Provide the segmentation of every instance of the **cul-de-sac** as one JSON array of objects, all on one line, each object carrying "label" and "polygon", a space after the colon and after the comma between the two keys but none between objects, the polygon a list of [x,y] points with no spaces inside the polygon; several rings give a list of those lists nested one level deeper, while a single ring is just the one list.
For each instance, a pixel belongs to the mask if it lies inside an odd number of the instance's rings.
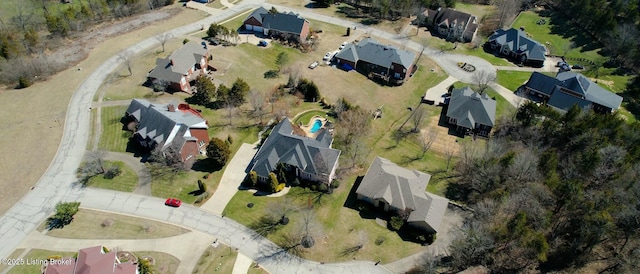
[{"label": "cul-de-sac", "polygon": [[637,273],[640,262],[640,1],[616,0],[4,0],[0,2],[0,164],[0,273],[68,274],[227,273]]}]

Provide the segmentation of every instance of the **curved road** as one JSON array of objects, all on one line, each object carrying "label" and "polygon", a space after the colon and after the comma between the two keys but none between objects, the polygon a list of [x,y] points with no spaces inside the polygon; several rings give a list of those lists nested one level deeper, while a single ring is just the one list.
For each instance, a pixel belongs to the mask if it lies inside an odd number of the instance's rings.
[{"label": "curved road", "polygon": [[[84,207],[134,215],[168,222],[213,235],[258,262],[271,273],[387,273],[391,271],[370,262],[351,262],[323,264],[293,257],[270,241],[256,235],[249,229],[235,222],[188,205],[176,209],[163,207],[161,199],[104,190],[74,187],[75,170],[81,163],[89,137],[90,112],[93,96],[107,76],[120,62],[118,56],[112,56],[83,82],[71,98],[67,112],[63,137],[53,161],[33,189],[0,218],[0,257],[6,258],[30,232],[34,230],[41,221],[54,212],[55,204],[61,201],[81,201]],[[443,53],[437,50],[426,48],[424,53],[435,60],[447,73],[465,82],[472,82],[471,75],[460,70],[457,66],[457,62],[462,61],[473,63],[478,70],[496,71],[488,62],[476,57]],[[168,31],[167,33],[177,36],[200,30],[200,27],[229,18],[245,10],[262,5],[265,0],[244,0],[239,4],[197,22]],[[344,26],[353,26],[358,24],[337,18],[296,10],[302,16]],[[158,44],[157,38],[152,37],[128,48],[132,53],[136,54]],[[401,42],[401,36],[358,25],[365,28],[373,35],[386,39]],[[419,52],[422,46],[409,40],[406,47]],[[282,10],[292,10],[286,7],[275,6]]]}]

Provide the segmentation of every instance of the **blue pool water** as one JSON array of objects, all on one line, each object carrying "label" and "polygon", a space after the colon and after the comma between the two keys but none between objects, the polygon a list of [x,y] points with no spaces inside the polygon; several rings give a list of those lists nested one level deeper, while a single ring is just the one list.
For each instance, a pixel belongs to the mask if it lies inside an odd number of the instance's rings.
[{"label": "blue pool water", "polygon": [[317,119],[316,119],[311,129],[310,130],[311,133],[315,133],[316,132],[322,127],[322,123],[321,120]]}]

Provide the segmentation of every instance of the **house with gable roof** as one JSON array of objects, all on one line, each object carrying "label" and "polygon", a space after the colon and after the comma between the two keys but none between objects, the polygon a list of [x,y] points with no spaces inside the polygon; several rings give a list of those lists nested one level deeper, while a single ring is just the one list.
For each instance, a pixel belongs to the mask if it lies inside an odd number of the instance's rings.
[{"label": "house with gable roof", "polygon": [[333,180],[338,165],[338,161],[341,151],[331,148],[333,139],[330,133],[327,129],[320,129],[315,138],[310,138],[299,134],[288,119],[284,119],[275,126],[270,134],[261,146],[253,160],[251,170],[256,172],[260,182],[266,182],[269,174],[275,170],[278,163],[283,163],[292,168],[296,176],[300,179],[328,184]]},{"label": "house with gable roof", "polygon": [[507,30],[503,29],[496,30],[489,38],[485,45],[492,50],[513,60],[517,63],[520,63],[535,67],[542,67],[546,58],[546,47],[529,37],[523,30],[512,28]]},{"label": "house with gable roof", "polygon": [[490,97],[485,93],[481,95],[471,89],[469,86],[462,88],[453,90],[448,105],[446,115],[449,123],[456,126],[456,130],[464,134],[475,134],[484,137],[488,137],[492,128],[495,124],[496,101]]},{"label": "house with gable roof", "polygon": [[420,17],[423,18],[421,22],[435,31],[441,36],[448,40],[464,42],[471,42],[476,36],[479,24],[478,17],[464,12],[449,8],[439,8],[436,10],[426,9]]},{"label": "house with gable roof", "polygon": [[210,57],[207,47],[205,43],[188,42],[181,47],[166,58],[158,58],[154,69],[150,71],[147,77],[150,82],[159,80],[168,83],[168,87],[174,90],[182,91],[191,94],[191,90],[190,81],[198,75],[207,73],[208,69],[208,61]]},{"label": "house with gable roof", "polygon": [[208,134],[208,123],[197,110],[193,109],[187,104],[178,104],[174,103],[166,104],[153,104],[146,100],[142,99],[133,99],[128,107],[122,122],[130,129],[134,131],[132,138],[143,148],[150,150],[161,144],[162,150],[173,149],[179,152],[181,159],[188,168],[193,164],[197,155],[206,153],[206,147],[210,140]]},{"label": "house with gable roof", "polygon": [[447,208],[448,204],[448,199],[426,192],[426,188],[431,177],[431,175],[415,170],[410,170],[400,167],[388,160],[380,157],[376,157],[371,164],[366,174],[362,180],[356,191],[357,199],[368,203],[381,211],[399,213],[409,208],[410,212],[407,220],[407,224],[413,227],[421,229],[429,233],[437,233]]},{"label": "house with gable roof", "polygon": [[623,98],[616,94],[606,90],[583,75],[579,73],[569,72],[561,72],[557,74],[555,78],[538,72],[533,72],[528,81],[522,88],[527,93],[543,100],[547,105],[551,106],[560,111],[568,111],[574,104],[583,109],[592,109],[596,112],[601,113],[609,113],[620,108]]},{"label": "house with gable roof", "polygon": [[310,33],[309,21],[298,15],[292,12],[286,13],[271,13],[263,7],[260,7],[253,12],[243,21],[243,25],[246,30],[262,33],[267,36],[280,37],[286,40],[293,41],[300,43],[306,40]]},{"label": "house with gable roof", "polygon": [[117,256],[117,252],[111,252],[100,246],[95,246],[93,247],[85,248],[78,251],[77,259],[69,258],[65,258],[59,261],[63,263],[50,263],[45,266],[44,274],[105,274],[109,273],[116,274],[135,274],[139,273],[137,264],[131,261],[125,262],[121,262]]},{"label": "house with gable roof", "polygon": [[337,65],[347,70],[355,69],[372,79],[375,78],[381,79],[387,83],[400,84],[409,79],[417,69],[416,63],[416,54],[410,51],[402,50],[392,46],[379,44],[376,40],[370,38],[366,38],[356,44],[351,43],[335,55]]}]

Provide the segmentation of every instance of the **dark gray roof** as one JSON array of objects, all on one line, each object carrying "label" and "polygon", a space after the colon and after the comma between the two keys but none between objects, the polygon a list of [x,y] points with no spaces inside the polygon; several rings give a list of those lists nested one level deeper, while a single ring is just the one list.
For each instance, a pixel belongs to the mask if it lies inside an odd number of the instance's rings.
[{"label": "dark gray roof", "polygon": [[393,63],[400,64],[406,68],[410,68],[416,56],[415,53],[409,51],[398,49],[392,46],[384,45],[380,44],[372,38],[365,38],[357,44],[350,44],[348,45],[336,55],[336,58],[347,60],[355,63],[360,60],[373,64],[388,68]]},{"label": "dark gray roof", "polygon": [[494,41],[499,44],[507,46],[512,52],[522,53],[526,55],[528,60],[538,60],[545,61],[546,49],[543,45],[527,36],[525,32],[519,29],[512,28],[507,30],[501,29],[496,31],[489,37],[488,41],[490,42]]},{"label": "dark gray roof", "polygon": [[494,126],[495,121],[496,101],[488,97],[487,94],[480,95],[467,86],[463,88],[453,90],[450,100],[446,116],[457,119],[457,125],[469,128],[475,128],[475,123],[481,124],[481,125]]},{"label": "dark gray roof", "polygon": [[244,21],[245,22],[252,17],[256,19],[257,21],[262,22],[262,15],[270,13],[269,12],[269,11],[262,7],[259,7],[259,8],[252,12]]},{"label": "dark gray roof", "polygon": [[560,83],[560,85],[573,91],[584,95],[584,99],[612,109],[618,109],[622,102],[623,98],[614,93],[606,90],[590,80],[582,74],[571,72],[561,72],[555,77]]},{"label": "dark gray roof", "polygon": [[444,214],[448,203],[447,199],[431,194],[425,192],[428,183],[431,177],[431,175],[415,170],[410,170],[400,167],[386,159],[380,157],[376,157],[370,166],[360,185],[356,191],[357,194],[376,200],[381,200],[393,207],[401,210],[408,208],[413,210],[410,215],[408,220],[411,222],[427,222],[436,232]]},{"label": "dark gray roof", "polygon": [[442,8],[431,12],[427,11],[426,14],[432,22],[433,25],[437,25],[444,24],[448,27],[458,26],[460,24],[464,24],[465,26],[469,26],[473,25],[477,26],[477,20],[476,16],[463,12],[448,8]]},{"label": "dark gray roof", "polygon": [[556,79],[550,76],[537,72],[533,72],[526,84],[526,87],[533,89],[549,96],[552,94],[555,87],[558,83]]},{"label": "dark gray roof", "polygon": [[[561,72],[554,78],[534,71],[526,85],[526,86],[541,92],[550,96],[547,104],[563,110],[567,110],[576,103],[582,108],[588,106],[592,102],[615,110],[620,107],[623,98],[614,93],[608,91],[599,86],[583,75],[578,73],[570,72]],[[583,98],[572,96],[561,91],[560,88],[564,88],[572,91]]]},{"label": "dark gray roof", "polygon": [[253,161],[254,163],[252,169],[260,176],[265,177],[276,168],[277,163],[282,162],[296,167],[310,174],[316,174],[329,173],[336,164],[340,155],[340,151],[330,147],[332,140],[331,135],[324,132],[319,133],[315,139],[301,136],[293,134],[293,130],[291,124],[288,119],[284,119],[279,124],[274,127],[271,133],[260,148]]},{"label": "dark gray roof", "polygon": [[[158,143],[164,143],[165,147],[169,145],[183,128],[208,128],[204,119],[190,113],[179,110],[176,104],[174,112],[168,111],[167,105],[161,104],[152,104],[148,101],[143,99],[133,99],[128,108],[126,113],[136,118],[138,122],[138,129],[135,133],[146,139],[152,140]],[[183,130],[182,135],[187,131]]]},{"label": "dark gray roof", "polygon": [[208,50],[207,50],[206,46],[195,42],[188,42],[180,48],[172,53],[168,58],[158,58],[156,61],[156,66],[148,75],[148,77],[153,78],[160,79],[176,83],[180,81],[182,75],[186,75],[188,70],[201,61],[202,57],[206,55]]},{"label": "dark gray roof", "polygon": [[277,31],[289,33],[300,34],[302,31],[304,24],[306,20],[296,14],[290,13],[287,14],[283,13],[272,14],[268,13],[266,14],[262,14],[262,23],[264,28],[277,30]]}]

